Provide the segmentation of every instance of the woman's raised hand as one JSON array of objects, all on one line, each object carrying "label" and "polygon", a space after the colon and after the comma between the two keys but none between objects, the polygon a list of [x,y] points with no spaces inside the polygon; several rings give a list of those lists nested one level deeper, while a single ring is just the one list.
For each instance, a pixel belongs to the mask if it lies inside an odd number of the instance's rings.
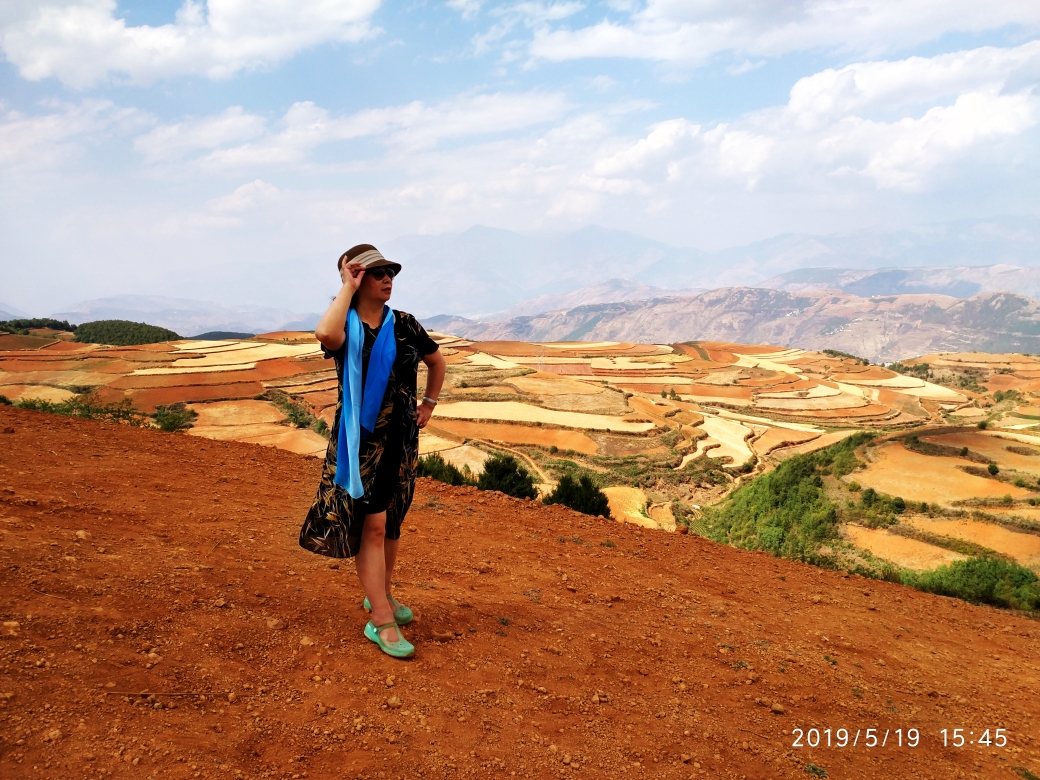
[{"label": "woman's raised hand", "polygon": [[344,264],[341,268],[341,278],[345,287],[348,287],[352,293],[356,292],[360,285],[365,273],[365,268],[360,263],[352,261]]}]

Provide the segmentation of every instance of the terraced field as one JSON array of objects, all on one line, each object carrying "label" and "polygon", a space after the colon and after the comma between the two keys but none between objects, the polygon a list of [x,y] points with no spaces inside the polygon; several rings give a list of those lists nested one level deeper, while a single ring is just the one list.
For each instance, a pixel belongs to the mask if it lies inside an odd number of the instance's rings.
[{"label": "terraced field", "polygon": [[[680,344],[475,342],[434,333],[448,363],[448,375],[436,414],[420,441],[420,453],[436,453],[477,475],[491,452],[511,451],[536,471],[545,491],[564,473],[587,473],[607,489],[615,518],[668,532],[696,520],[702,507],[716,502],[735,487],[787,458],[824,448],[859,430],[876,430],[881,437],[864,454],[867,466],[846,479],[908,502],[900,533],[868,528],[849,528],[847,539],[880,558],[908,567],[959,559],[954,539],[1008,556],[1036,569],[1040,563],[1032,545],[1040,521],[1040,493],[1040,360],[1020,355],[946,354],[905,361],[899,372],[840,355],[777,347],[710,342]],[[56,336],[0,336],[0,392],[13,401],[35,399],[59,403],[91,391],[102,402],[128,401],[149,414],[158,407],[183,402],[198,414],[188,435],[256,443],[320,457],[335,413],[337,380],[311,333],[279,332],[243,341],[184,341],[129,348],[77,344]],[[898,436],[919,429],[922,445],[912,449]],[[1009,550],[1021,541],[1021,556]],[[986,472],[992,462],[1000,474]]]}]

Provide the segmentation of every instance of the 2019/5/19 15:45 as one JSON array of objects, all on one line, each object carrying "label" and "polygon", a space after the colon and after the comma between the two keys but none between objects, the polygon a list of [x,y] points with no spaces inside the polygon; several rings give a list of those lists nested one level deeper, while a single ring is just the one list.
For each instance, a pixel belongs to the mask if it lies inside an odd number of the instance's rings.
[{"label": "2019/5/19 15:45", "polygon": [[962,747],[966,745],[979,745],[999,747],[1006,747],[1007,739],[1005,733],[1006,729],[1000,728],[993,729],[991,734],[991,729],[986,729],[978,739],[974,739],[974,731],[968,731],[966,739],[964,728],[955,728],[950,730],[946,729],[941,729],[944,747]]}]

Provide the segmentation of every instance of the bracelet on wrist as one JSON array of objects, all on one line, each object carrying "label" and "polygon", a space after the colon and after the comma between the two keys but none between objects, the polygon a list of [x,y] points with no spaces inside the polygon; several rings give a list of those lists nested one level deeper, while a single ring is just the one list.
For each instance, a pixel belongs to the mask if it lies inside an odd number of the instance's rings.
[{"label": "bracelet on wrist", "polygon": [[424,403],[428,403],[433,406],[437,405],[438,401],[427,396],[423,396],[423,398],[422,399]]}]

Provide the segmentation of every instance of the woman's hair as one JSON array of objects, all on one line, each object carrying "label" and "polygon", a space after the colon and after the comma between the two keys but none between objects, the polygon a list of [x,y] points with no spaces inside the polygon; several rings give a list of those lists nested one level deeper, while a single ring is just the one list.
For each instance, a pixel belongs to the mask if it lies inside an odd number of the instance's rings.
[{"label": "woman's hair", "polygon": [[348,250],[338,259],[337,266],[337,270],[342,270],[343,264],[351,261],[356,257],[368,251],[374,250],[378,251],[373,245],[367,244],[359,244]]}]

